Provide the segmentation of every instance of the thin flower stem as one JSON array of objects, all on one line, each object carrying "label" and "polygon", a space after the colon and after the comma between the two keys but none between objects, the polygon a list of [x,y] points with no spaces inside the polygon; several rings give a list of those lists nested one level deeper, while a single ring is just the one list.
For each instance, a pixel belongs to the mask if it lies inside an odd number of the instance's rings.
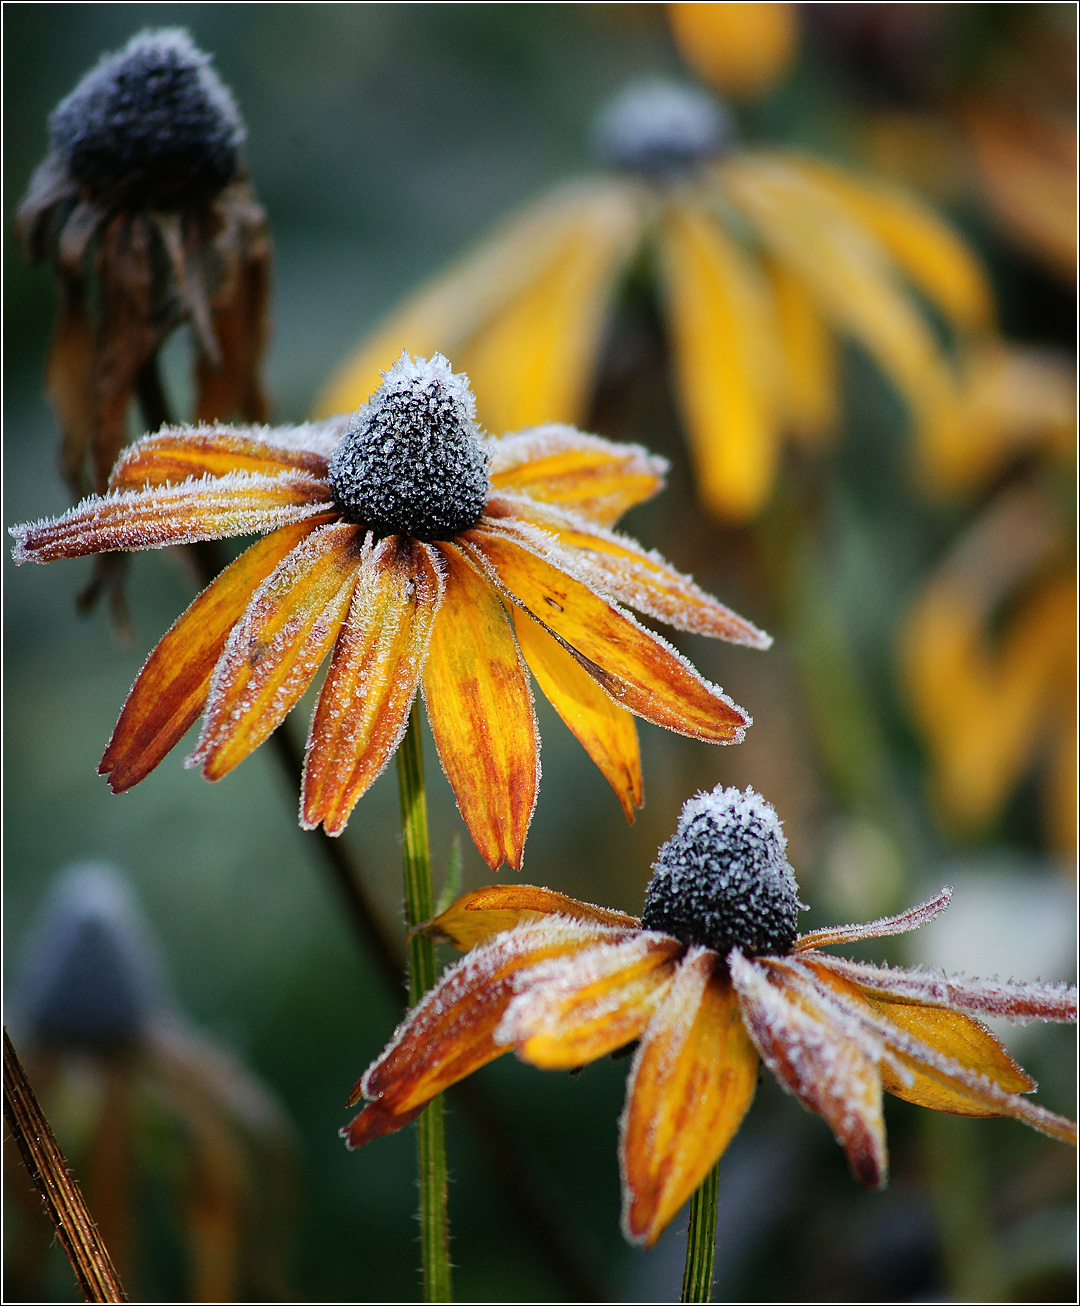
[{"label": "thin flower stem", "polygon": [[[447,1207],[447,1176],[443,1103],[441,1095],[431,1102],[418,1118],[418,1134],[421,1238],[424,1298],[428,1302],[451,1301],[451,1285]],[[418,703],[414,703],[405,736],[397,752],[397,762],[403,841],[406,922],[409,929],[432,917],[434,904]],[[414,1006],[437,978],[434,943],[418,932],[411,932],[408,945],[409,977],[409,1000]]]},{"label": "thin flower stem", "polygon": [[4,1116],[31,1178],[40,1195],[86,1300],[94,1302],[123,1302],[128,1301],[112,1262],[39,1104],[5,1028],[3,1033],[4,1053]]},{"label": "thin flower stem", "polygon": [[719,1161],[710,1171],[692,1198],[681,1300],[685,1302],[711,1302],[714,1271],[715,1240],[718,1204]]}]

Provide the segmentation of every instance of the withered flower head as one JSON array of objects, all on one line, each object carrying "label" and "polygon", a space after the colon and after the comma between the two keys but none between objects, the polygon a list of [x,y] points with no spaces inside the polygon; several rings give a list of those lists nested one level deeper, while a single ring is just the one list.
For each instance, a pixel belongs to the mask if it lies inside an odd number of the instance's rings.
[{"label": "withered flower head", "polygon": [[47,389],[62,429],[61,468],[73,494],[103,490],[125,437],[129,401],[138,394],[147,426],[159,426],[167,417],[154,370],[158,351],[179,324],[190,324],[194,340],[198,420],[265,419],[266,405],[257,374],[265,340],[271,250],[263,211],[255,200],[240,157],[245,131],[230,93],[184,30],[167,29],[137,33],[120,52],[105,56],[57,107],[50,118],[50,152],[35,173],[18,215],[18,229],[31,262],[49,261],[61,281],[61,307],[47,366]]},{"label": "withered flower head", "polygon": [[205,721],[192,761],[213,781],[227,774],[276,728],[310,685],[327,655],[331,661],[311,724],[300,823],[338,835],[359,798],[394,756],[420,686],[440,758],[476,846],[493,870],[505,860],[519,869],[539,784],[539,747],[529,673],[612,785],[629,820],[643,799],[635,716],[706,742],[740,741],[750,718],[658,636],[639,625],[622,604],[680,629],[763,648],[771,641],[653,553],[609,529],[623,512],[658,491],[666,465],[641,449],[552,424],[492,440],[477,428],[469,382],[437,354],[430,361],[402,355],[358,414],[295,428],[196,427],[163,430],[128,449],[116,464],[107,495],[92,497],[57,519],[14,527],[16,560],[40,562],[254,533],[263,535],[200,595],[154,650],[133,688],[100,766],[118,793],[146,777],[199,716]]},{"label": "withered flower head", "polygon": [[1076,989],[1040,983],[1005,983],[869,965],[827,955],[821,947],[909,931],[933,919],[949,902],[950,890],[893,918],[796,934],[797,891],[776,812],[757,793],[719,787],[687,802],[676,834],[660,851],[641,920],[533,886],[494,886],[468,893],[424,928],[430,936],[473,951],[450,969],[405,1019],[388,1046],[355,1086],[349,1105],[369,1101],[342,1133],[351,1148],[403,1127],[444,1089],[508,1050],[541,1069],[572,1069],[637,1042],[620,1129],[624,1233],[634,1243],[652,1244],[723,1153],[753,1099],[760,1059],[801,1103],[825,1119],[845,1151],[856,1179],[873,1188],[884,1186],[888,1169],[882,1091],[926,1107],[961,1115],[1013,1117],[1063,1141],[1077,1141],[1073,1123],[1027,1100],[1035,1084],[977,1016],[1076,1022]]},{"label": "withered flower head", "polygon": [[712,95],[680,83],[659,79],[652,79],[631,84],[606,105],[596,121],[594,132],[596,147],[602,159],[613,166],[653,177],[676,173],[723,154],[734,138],[735,124],[729,113]]}]

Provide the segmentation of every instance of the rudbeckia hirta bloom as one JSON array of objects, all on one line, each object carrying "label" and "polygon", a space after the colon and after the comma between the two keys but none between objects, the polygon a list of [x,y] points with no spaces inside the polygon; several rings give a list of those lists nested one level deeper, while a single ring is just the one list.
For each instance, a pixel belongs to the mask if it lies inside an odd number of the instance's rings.
[{"label": "rudbeckia hirta bloom", "polygon": [[629,88],[600,116],[598,146],[613,173],[567,186],[537,202],[444,276],[420,291],[372,334],[332,384],[323,403],[325,413],[354,407],[375,383],[380,362],[402,350],[449,353],[467,369],[481,398],[480,417],[491,430],[515,429],[546,420],[584,423],[608,326],[621,288],[633,272],[655,275],[677,390],[703,500],[717,515],[736,522],[754,517],[772,490],[783,436],[815,442],[834,426],[838,407],[836,335],[848,336],[870,354],[904,398],[921,438],[939,438],[957,422],[958,380],[923,301],[930,304],[961,340],[990,330],[993,305],[980,269],[959,238],[921,203],[890,187],[815,158],[777,149],[739,147],[727,112],[705,91],[656,81]]},{"label": "rudbeckia hirta bloom", "polygon": [[164,429],[127,449],[113,471],[109,494],[88,499],[61,517],[14,528],[16,560],[43,562],[112,550],[146,549],[235,535],[264,533],[201,594],[158,644],[132,689],[100,766],[117,793],[144,779],[205,709],[202,731],[190,762],[215,781],[231,770],[278,726],[332,655],[311,724],[304,774],[300,824],[338,834],[359,797],[384,768],[402,738],[418,686],[422,686],[436,747],[470,833],[489,866],[519,866],[539,784],[539,746],[527,669],[607,778],[630,819],[643,797],[634,715],[707,742],[738,742],[751,719],[662,639],[640,625],[620,604],[683,629],[763,648],[769,639],[636,542],[608,528],[623,511],[659,489],[664,465],[641,450],[552,424],[494,440],[481,436],[468,383],[439,355],[429,361],[401,357],[360,412],[328,423],[276,429],[217,427]]},{"label": "rudbeckia hirta bloom", "polygon": [[864,964],[824,954],[824,946],[901,933],[930,921],[948,904],[949,891],[896,917],[798,935],[796,886],[777,813],[758,793],[719,787],[686,803],[675,836],[660,850],[641,920],[532,886],[491,887],[468,893],[426,927],[429,934],[473,951],[449,970],[409,1015],[355,1088],[351,1102],[370,1101],[341,1133],[351,1147],[402,1127],[436,1094],[509,1049],[541,1069],[572,1069],[636,1042],[620,1136],[624,1233],[631,1242],[651,1245],[722,1154],[751,1103],[761,1059],[785,1087],[830,1125],[858,1180],[875,1189],[886,1183],[888,1163],[881,1092],[952,1114],[1014,1117],[1058,1139],[1076,1142],[1076,1125],[1023,1097],[1036,1086],[977,1016],[1076,1021],[1076,991],[1062,986],[984,981]]}]

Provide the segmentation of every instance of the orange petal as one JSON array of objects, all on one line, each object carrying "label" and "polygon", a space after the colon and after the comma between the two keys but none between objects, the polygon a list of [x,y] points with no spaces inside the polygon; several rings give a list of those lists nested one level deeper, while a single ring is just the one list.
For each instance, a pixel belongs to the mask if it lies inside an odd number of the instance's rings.
[{"label": "orange petal", "polygon": [[809,1108],[824,1118],[844,1150],[856,1179],[870,1187],[879,1188],[886,1182],[888,1165],[881,1097],[882,1087],[877,1063],[880,1057],[880,1041],[860,1036],[857,1024],[844,1019],[794,981],[786,963],[773,959],[747,959],[735,948],[727,959],[750,1035],[772,1073]]},{"label": "orange petal", "polygon": [[654,723],[693,737],[717,743],[740,742],[751,719],[716,688],[703,680],[689,663],[658,636],[644,629],[634,619],[541,557],[525,541],[512,537],[495,523],[487,523],[461,537],[479,565],[484,565],[513,601],[541,623],[622,707]]},{"label": "orange petal", "polygon": [[526,673],[504,608],[493,588],[452,544],[437,544],[447,569],[445,596],[433,627],[423,683],[427,712],[441,762],[477,849],[494,871],[505,861],[520,870],[525,838],[536,800],[539,781],[539,745]]},{"label": "orange petal", "polygon": [[537,622],[515,607],[512,613],[517,640],[529,668],[546,697],[598,767],[617,795],[628,821],[633,824],[635,808],[643,806],[643,791],[638,740],[633,716],[614,702],[579,665]]},{"label": "orange petal", "polygon": [[377,1100],[395,1112],[406,1112],[420,1106],[463,1077],[507,1051],[507,1045],[493,1041],[492,1036],[514,994],[514,979],[524,970],[584,949],[593,949],[599,940],[619,940],[628,937],[627,932],[590,922],[554,918],[519,927],[477,948],[448,970],[406,1018],[381,1056],[371,1065],[354,1090],[350,1106],[362,1096]]},{"label": "orange petal", "polygon": [[791,950],[796,952],[860,940],[910,932],[930,922],[946,909],[951,899],[952,891],[948,886],[933,898],[897,915],[862,924],[823,928],[799,937]]},{"label": "orange petal", "polygon": [[103,496],[92,496],[59,517],[11,528],[16,544],[12,554],[16,563],[49,561],[115,550],[140,550],[210,539],[268,532],[328,510],[329,490],[327,483],[300,472],[277,475],[231,473],[226,476],[137,491],[111,492]]},{"label": "orange petal", "polygon": [[318,522],[307,521],[277,530],[247,549],[199,595],[158,644],[134,683],[98,769],[108,776],[111,789],[118,794],[142,780],[175,745],[203,710],[214,668],[234,624],[240,619],[256,588],[298,544],[316,529]]},{"label": "orange petal", "polygon": [[620,1158],[623,1181],[623,1229],[629,1241],[651,1246],[685,1201],[695,1191],[736,1132],[752,1100],[756,1084],[758,1056],[742,1022],[738,1001],[715,952],[694,948],[679,966],[673,983],[642,1039],[631,1070],[621,1130]]},{"label": "orange petal", "polygon": [[618,444],[567,426],[547,424],[493,441],[490,478],[494,489],[526,494],[535,499],[569,507],[596,521],[609,526],[628,509],[654,496],[663,486],[668,463],[634,444]]},{"label": "orange petal", "polygon": [[395,1132],[410,1123],[423,1109],[424,1104],[405,1111],[398,1111],[380,1101],[368,1102],[360,1113],[338,1133],[346,1142],[348,1149],[353,1150],[379,1137]]},{"label": "orange petal", "polygon": [[521,521],[536,529],[517,533],[541,549],[557,567],[577,576],[590,588],[602,592],[640,612],[680,629],[758,648],[769,648],[771,639],[696,585],[693,580],[666,563],[655,551],[648,552],[630,538],[599,528],[587,528],[582,521],[530,503],[519,497],[492,497],[485,508],[486,517],[499,520],[506,529],[514,532]]},{"label": "orange petal", "polygon": [[605,941],[577,954],[539,964],[517,980],[517,992],[495,1034],[495,1043],[514,1046],[519,1058],[546,1070],[575,1068],[627,1045],[643,1033],[671,985],[675,962],[685,945],[667,935],[639,930],[627,937]]},{"label": "orange petal", "polygon": [[281,722],[307,688],[336,637],[347,612],[361,559],[363,533],[360,528],[346,523],[331,523],[314,532],[262,583],[229,638],[212,678],[202,732],[188,765],[200,765],[207,780],[219,780],[256,748]]},{"label": "orange petal", "polygon": [[304,771],[301,825],[312,830],[321,822],[328,834],[339,835],[359,797],[382,771],[400,743],[417,688],[433,622],[441,600],[442,581],[432,548],[399,535],[384,539],[362,558],[347,619],[342,626],[312,723]]},{"label": "orange petal", "polygon": [[466,951],[497,933],[549,916],[555,915],[631,929],[640,928],[639,919],[620,912],[585,903],[549,889],[530,885],[508,884],[481,888],[461,896],[444,912],[421,928],[428,937]]},{"label": "orange petal", "polygon": [[[245,430],[227,427],[202,426],[163,431],[143,438],[123,452],[112,470],[110,489],[132,489],[178,483],[191,478],[220,477],[235,471],[273,475],[289,471],[302,472],[316,478],[325,478],[328,460],[327,451],[265,438],[268,433],[264,427]],[[336,435],[340,427],[340,421],[319,428],[331,427]],[[309,428],[295,428],[299,433]]]}]

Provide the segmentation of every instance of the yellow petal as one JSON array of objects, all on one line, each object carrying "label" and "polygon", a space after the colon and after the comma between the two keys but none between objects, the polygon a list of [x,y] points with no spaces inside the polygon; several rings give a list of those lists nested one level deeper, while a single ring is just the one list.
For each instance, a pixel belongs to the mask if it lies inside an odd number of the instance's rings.
[{"label": "yellow petal", "polygon": [[620,1149],[623,1184],[623,1227],[629,1241],[651,1246],[727,1147],[749,1107],[756,1085],[758,1056],[744,1026],[735,993],[727,979],[718,974],[723,965],[715,953],[703,949],[692,951],[677,968],[674,982],[642,1038],[629,1078]]},{"label": "yellow petal", "polygon": [[674,650],[594,592],[530,551],[528,547],[490,523],[461,537],[479,566],[487,563],[512,600],[544,625],[618,704],[656,724],[704,740],[719,743],[739,741],[750,719],[705,680]]},{"label": "yellow petal", "polygon": [[272,533],[246,550],[200,594],[160,641],[134,683],[98,769],[116,793],[129,789],[152,771],[203,711],[214,667],[230,632],[250,602],[253,592],[289,553],[316,528],[317,522],[303,522]]},{"label": "yellow petal", "polygon": [[640,927],[639,919],[617,911],[582,902],[552,890],[530,885],[508,884],[481,888],[461,896],[443,913],[422,927],[425,934],[436,940],[449,943],[462,950],[468,950],[497,933],[553,915],[629,929]]},{"label": "yellow petal", "polygon": [[346,523],[332,523],[311,534],[259,587],[240,622],[235,626],[214,671],[201,736],[188,764],[201,766],[208,780],[221,779],[272,733],[306,690],[334,641],[347,612],[359,567],[363,535],[361,529]]},{"label": "yellow petal", "polygon": [[444,600],[434,623],[423,682],[427,712],[442,765],[456,797],[461,814],[480,853],[493,870],[507,860],[515,870],[520,868],[526,834],[536,800],[539,778],[539,746],[527,677],[502,602],[489,584],[453,544],[437,544],[447,570]]},{"label": "yellow petal", "polygon": [[520,978],[517,993],[495,1033],[496,1043],[514,1046],[518,1057],[542,1069],[573,1069],[627,1045],[642,1034],[671,985],[675,961],[685,946],[667,935],[638,931],[629,937],[602,942],[574,955],[538,964]]},{"label": "yellow petal", "polygon": [[663,276],[670,317],[679,398],[691,443],[700,491],[707,505],[720,516],[741,522],[760,510],[772,486],[777,458],[780,372],[775,350],[775,323],[768,288],[757,270],[710,216],[688,205],[677,205],[666,213],[663,231]]},{"label": "yellow petal", "polygon": [[219,477],[232,472],[260,473],[270,475],[292,471],[302,472],[317,478],[325,478],[328,460],[326,454],[307,448],[279,443],[230,428],[197,427],[180,431],[167,430],[145,437],[124,451],[112,471],[109,488],[136,490],[149,486],[176,484],[190,478]]},{"label": "yellow petal", "polygon": [[835,427],[838,407],[838,385],[835,341],[813,296],[804,282],[789,266],[776,260],[768,260],[766,266],[774,296],[778,338],[783,361],[787,396],[786,425],[807,444],[816,446]]},{"label": "yellow petal", "polygon": [[313,719],[304,769],[301,825],[313,829],[321,822],[328,834],[340,834],[360,796],[383,770],[402,739],[418,684],[432,626],[441,599],[442,583],[431,547],[401,536],[390,536],[363,555],[347,619],[342,626]]},{"label": "yellow petal", "polygon": [[796,6],[789,3],[668,3],[667,8],[672,30],[681,54],[691,68],[725,94],[738,98],[754,95],[770,87],[787,69],[795,54],[799,29]]},{"label": "yellow petal", "polygon": [[643,806],[643,791],[638,740],[633,716],[615,703],[559,644],[534,620],[516,607],[512,615],[518,644],[532,673],[544,694],[596,764],[615,792],[630,823],[634,821],[634,809]]},{"label": "yellow petal", "polygon": [[619,444],[577,431],[574,427],[548,424],[506,436],[493,443],[490,476],[494,489],[527,494],[532,498],[566,506],[602,524],[611,525],[628,509],[650,498],[662,488],[668,463],[637,445]]}]

